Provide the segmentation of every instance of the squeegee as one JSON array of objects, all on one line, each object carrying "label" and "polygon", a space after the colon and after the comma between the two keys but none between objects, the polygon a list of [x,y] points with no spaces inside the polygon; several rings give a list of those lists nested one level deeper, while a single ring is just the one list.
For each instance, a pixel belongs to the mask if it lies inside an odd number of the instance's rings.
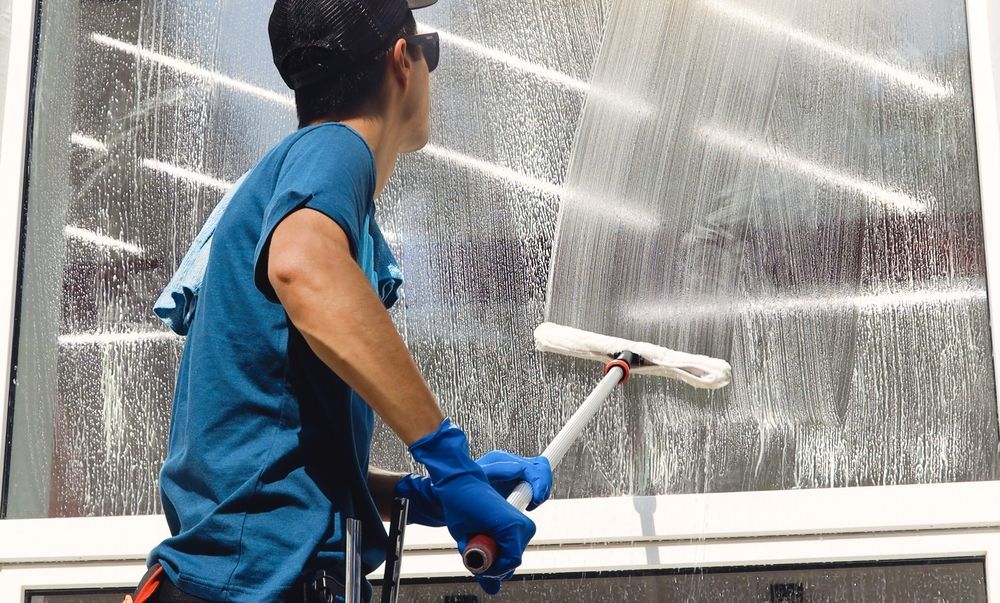
[{"label": "squeegee", "polygon": [[[602,335],[552,323],[542,323],[534,332],[535,346],[540,351],[551,352],[584,359],[606,362],[604,377],[561,429],[541,455],[547,459],[554,470],[570,447],[616,386],[625,383],[632,374],[660,376],[678,380],[697,388],[716,389],[726,386],[731,380],[731,367],[727,361],[706,356],[679,352],[649,343],[638,342]],[[492,565],[498,551],[494,541],[489,535],[477,535],[472,537],[463,553],[463,561],[467,569],[475,575],[485,573]],[[517,509],[524,511],[531,501],[531,486],[526,482],[520,482],[506,500]]]}]

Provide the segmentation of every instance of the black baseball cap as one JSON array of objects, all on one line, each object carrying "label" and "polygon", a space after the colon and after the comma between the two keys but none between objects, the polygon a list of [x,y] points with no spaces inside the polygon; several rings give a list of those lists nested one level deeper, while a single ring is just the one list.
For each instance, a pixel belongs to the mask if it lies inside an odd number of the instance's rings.
[{"label": "black baseball cap", "polygon": [[395,43],[397,35],[412,14],[411,10],[433,5],[438,0],[277,0],[271,15],[268,28],[274,62],[283,80],[292,89],[301,89],[328,78],[335,73],[350,69],[352,65],[367,63]]}]

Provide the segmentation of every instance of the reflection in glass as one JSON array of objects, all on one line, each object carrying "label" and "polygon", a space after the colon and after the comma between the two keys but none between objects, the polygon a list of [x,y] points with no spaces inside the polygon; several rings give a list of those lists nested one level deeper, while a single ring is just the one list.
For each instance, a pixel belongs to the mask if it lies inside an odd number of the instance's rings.
[{"label": "reflection in glass", "polygon": [[[897,600],[975,603],[987,601],[984,561],[980,559],[910,561],[767,568],[716,568],[700,570],[659,570],[636,572],[599,572],[565,575],[519,575],[505,584],[501,593],[493,597],[486,597],[472,580],[450,579],[403,580],[399,595],[399,603],[479,603],[492,602],[543,603],[569,601],[584,603],[619,600],[661,602],[769,601],[773,603],[809,603],[855,601],[892,601]],[[73,592],[29,593],[28,603],[119,603],[127,591],[110,589],[97,592]],[[378,586],[373,599],[379,600]]]},{"label": "reflection in glass", "polygon": [[518,576],[506,583],[498,597],[485,597],[474,582],[462,580],[447,581],[430,579],[405,581],[400,590],[399,603],[514,603],[540,603],[571,601],[579,603],[594,603],[610,601],[687,602],[714,602],[727,601],[785,603],[838,603],[846,601],[914,601],[987,602],[983,559],[947,561],[907,561],[882,564],[828,565],[770,568],[716,568],[701,570],[657,570],[638,572],[598,572],[565,576],[558,575]]}]

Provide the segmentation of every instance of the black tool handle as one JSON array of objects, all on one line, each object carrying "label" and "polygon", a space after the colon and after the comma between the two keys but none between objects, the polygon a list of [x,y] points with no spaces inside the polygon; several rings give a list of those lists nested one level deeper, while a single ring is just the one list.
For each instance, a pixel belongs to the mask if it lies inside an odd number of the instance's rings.
[{"label": "black tool handle", "polygon": [[392,507],[388,537],[388,543],[381,597],[381,603],[396,603],[398,595],[405,530],[407,523],[409,500],[405,498],[395,498]]}]

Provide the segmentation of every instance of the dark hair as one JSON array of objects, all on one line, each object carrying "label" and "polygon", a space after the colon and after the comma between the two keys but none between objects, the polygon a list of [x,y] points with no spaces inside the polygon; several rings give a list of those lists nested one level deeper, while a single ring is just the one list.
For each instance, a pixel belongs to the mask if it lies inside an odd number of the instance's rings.
[{"label": "dark hair", "polygon": [[[385,75],[385,61],[393,51],[396,40],[416,33],[416,23],[411,13],[401,29],[393,39],[393,46],[379,52],[369,60],[358,64],[347,70],[340,72],[334,77],[295,91],[296,107],[300,128],[319,119],[345,118],[352,116],[377,96],[383,84]],[[313,64],[318,58],[306,49],[290,60]]]}]

